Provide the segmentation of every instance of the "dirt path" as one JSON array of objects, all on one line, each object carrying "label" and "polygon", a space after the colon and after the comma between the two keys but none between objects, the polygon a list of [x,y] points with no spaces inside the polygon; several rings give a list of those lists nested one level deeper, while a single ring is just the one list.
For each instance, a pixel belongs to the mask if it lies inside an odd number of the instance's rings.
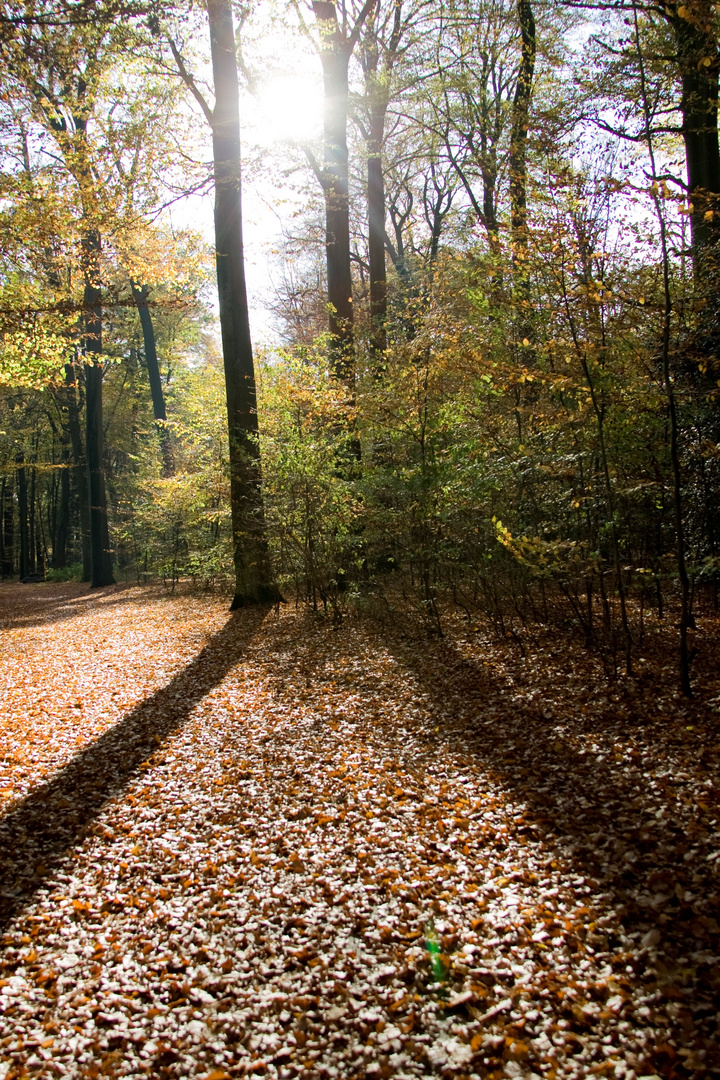
[{"label": "dirt path", "polygon": [[0,978],[0,1079],[30,1076],[224,1077],[255,1074],[273,1077],[625,1077],[718,1075],[717,729],[710,711],[657,694],[653,704],[664,716],[620,725],[621,703],[578,702],[577,687],[546,672],[546,683],[521,686],[530,664],[503,665],[492,642],[397,643],[350,619],[337,630],[301,611],[227,614],[222,602],[126,588],[91,595],[82,587],[0,587],[3,646],[0,667],[3,820],[0,829],[5,946]]}]

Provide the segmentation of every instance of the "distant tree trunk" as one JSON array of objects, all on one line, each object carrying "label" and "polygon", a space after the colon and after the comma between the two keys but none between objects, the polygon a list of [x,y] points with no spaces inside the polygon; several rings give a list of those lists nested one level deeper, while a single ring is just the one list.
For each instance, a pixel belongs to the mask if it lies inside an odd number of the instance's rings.
[{"label": "distant tree trunk", "polygon": [[215,106],[210,117],[212,129],[215,192],[215,214],[216,265],[227,402],[230,461],[231,507],[235,577],[235,590],[231,610],[249,603],[273,602],[279,595],[272,579],[266,540],[262,497],[256,390],[245,276],[242,228],[239,99],[235,38],[230,0],[207,0],[215,97]]},{"label": "distant tree trunk", "polygon": [[15,529],[14,496],[12,480],[6,478],[3,482],[3,495],[2,504],[3,526],[2,573],[3,578],[12,577],[14,572],[15,558]]},{"label": "distant tree trunk", "polygon": [[28,573],[33,574],[36,572],[36,552],[37,548],[36,535],[36,470],[34,466],[30,469],[30,486],[28,500]]},{"label": "distant tree trunk", "polygon": [[3,477],[0,493],[0,524],[2,531],[2,543],[0,547],[0,575],[3,580],[6,576],[6,557],[7,545],[5,523],[5,512],[7,493],[7,482],[6,477]]},{"label": "distant tree trunk", "polygon": [[376,359],[382,358],[387,346],[386,326],[387,316],[387,283],[385,253],[385,222],[386,212],[384,179],[382,161],[382,146],[385,114],[383,109],[382,122],[376,117],[371,118],[371,131],[368,144],[367,181],[368,222],[368,243],[370,290],[371,346]]},{"label": "distant tree trunk", "polygon": [[78,498],[80,521],[82,564],[82,581],[90,581],[92,574],[90,538],[90,520],[87,464],[81,429],[77,379],[75,365],[69,362],[65,366],[65,377],[66,387],[64,399],[67,410],[67,422],[72,452],[73,462],[72,471]]},{"label": "distant tree trunk", "polygon": [[19,576],[21,580],[29,574],[28,502],[27,478],[24,463],[24,456],[20,453],[17,458],[18,504],[18,516],[20,547],[19,554]]},{"label": "distant tree trunk", "polygon": [[139,314],[143,336],[145,358],[150,385],[154,416],[160,439],[163,462],[163,472],[166,477],[172,476],[174,472],[174,463],[170,435],[166,425],[166,410],[158,361],[154,327],[148,303],[149,289],[146,285],[140,287],[131,281],[132,294]]},{"label": "distant tree trunk", "polygon": [[386,330],[387,310],[386,232],[386,198],[382,156],[387,112],[390,99],[392,77],[403,32],[403,0],[394,0],[390,36],[384,37],[379,3],[367,15],[366,27],[362,37],[361,58],[369,107],[369,126],[366,134],[368,159],[367,168],[368,242],[370,288],[371,346],[377,360],[382,358],[387,346]]},{"label": "distant tree trunk", "polygon": [[34,572],[43,577],[45,573],[46,557],[46,546],[44,540],[42,522],[42,517],[38,509],[36,527],[36,545],[35,549],[36,555],[35,559]]},{"label": "distant tree trunk", "polygon": [[70,501],[70,459],[67,437],[63,432],[63,440],[59,476],[59,495],[55,520],[55,526],[53,539],[52,566],[56,568],[64,568],[67,563],[67,543],[69,527]]},{"label": "distant tree trunk", "polygon": [[351,48],[338,22],[335,3],[331,0],[313,0],[312,6],[319,29],[324,92],[322,184],[325,198],[326,218],[326,255],[329,314],[329,330],[332,341],[332,362],[334,374],[352,390],[354,382],[352,277],[350,258],[349,198],[347,127],[348,105],[348,73]]},{"label": "distant tree trunk", "polygon": [[91,587],[101,587],[114,584],[109,536],[103,455],[104,447],[102,400],[103,371],[100,359],[102,348],[102,312],[99,277],[100,235],[92,229],[83,237],[83,248],[85,283],[84,294],[85,326],[85,360],[86,451],[87,457],[90,521]]},{"label": "distant tree trunk", "polygon": [[[527,265],[528,243],[527,208],[527,140],[536,51],[536,36],[534,16],[529,0],[517,0],[517,11],[521,34],[522,51],[513,104],[510,152],[510,188],[512,251],[516,298],[520,304],[529,305],[529,278]],[[524,337],[528,321],[527,310],[521,320],[521,332]]]},{"label": "distant tree trunk", "polygon": [[386,236],[386,199],[382,155],[387,111],[390,98],[391,78],[403,29],[402,20],[402,0],[395,0],[392,24],[389,39],[381,42],[377,23],[378,7],[368,16],[361,42],[361,58],[369,116],[368,128],[363,131],[366,140],[367,158],[368,252],[371,329],[371,348],[376,361],[380,362],[387,346],[386,327],[387,309]]},{"label": "distant tree trunk", "polygon": [[5,520],[4,515],[6,503],[6,494],[7,482],[5,477],[3,477],[0,492],[0,526],[1,534],[0,555],[0,576],[3,580],[6,576],[6,549]]}]

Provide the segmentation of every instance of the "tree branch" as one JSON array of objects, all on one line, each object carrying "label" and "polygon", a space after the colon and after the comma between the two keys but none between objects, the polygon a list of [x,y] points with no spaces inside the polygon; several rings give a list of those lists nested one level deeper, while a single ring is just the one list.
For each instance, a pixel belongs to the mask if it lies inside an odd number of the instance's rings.
[{"label": "tree branch", "polygon": [[305,154],[309,164],[321,187],[324,193],[326,190],[326,183],[323,172],[310,146],[306,143],[301,143],[301,147]]},{"label": "tree branch", "polygon": [[204,96],[199,89],[192,75],[186,67],[184,60],[172,38],[168,36],[167,40],[173,55],[180,77],[187,87],[199,105],[207,121],[212,129],[214,120],[214,112],[208,104]]},{"label": "tree branch", "polygon": [[363,25],[373,8],[376,6],[377,0],[367,0],[360,12],[347,41],[347,47],[350,54],[352,53],[360,35]]}]

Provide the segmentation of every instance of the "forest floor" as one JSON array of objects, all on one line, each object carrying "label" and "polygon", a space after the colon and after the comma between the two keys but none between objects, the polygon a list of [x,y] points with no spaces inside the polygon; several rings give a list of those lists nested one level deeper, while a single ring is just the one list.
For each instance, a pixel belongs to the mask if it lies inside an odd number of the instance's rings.
[{"label": "forest floor", "polygon": [[607,681],[592,656],[551,633],[528,639],[525,657],[482,627],[448,617],[446,638],[428,642],[349,617],[338,627],[303,610],[227,612],[223,599],[165,595],[156,588],[1,585],[0,884],[4,941],[0,972],[0,1078],[40,1077],[399,1077],[699,1077],[720,1075],[718,718],[720,635],[716,619],[702,620],[703,652],[696,661],[698,695],[688,703],[677,695],[662,629],[649,627],[646,650],[655,649],[634,680]]}]

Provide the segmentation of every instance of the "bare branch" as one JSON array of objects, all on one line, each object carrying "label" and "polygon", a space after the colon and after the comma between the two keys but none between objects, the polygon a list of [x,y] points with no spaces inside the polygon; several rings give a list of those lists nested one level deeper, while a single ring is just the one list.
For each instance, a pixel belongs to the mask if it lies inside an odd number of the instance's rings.
[{"label": "bare branch", "polygon": [[189,71],[173,39],[168,36],[167,40],[173,55],[179,75],[199,105],[207,121],[212,129],[214,120],[214,113],[208,104],[204,96],[198,87],[193,76]]}]

